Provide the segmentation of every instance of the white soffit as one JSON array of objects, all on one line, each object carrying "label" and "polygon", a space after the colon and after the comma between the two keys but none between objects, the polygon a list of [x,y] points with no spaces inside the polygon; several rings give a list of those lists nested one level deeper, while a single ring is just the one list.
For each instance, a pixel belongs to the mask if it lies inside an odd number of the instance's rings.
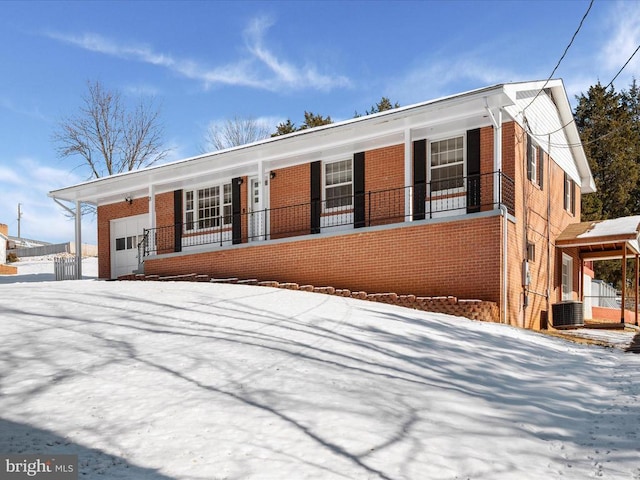
[{"label": "white soffit", "polygon": [[122,195],[136,197],[146,196],[151,185],[156,193],[184,187],[197,181],[231,178],[237,176],[258,174],[258,163],[262,162],[264,171],[316,160],[331,158],[405,142],[405,132],[418,132],[417,136],[435,134],[443,128],[466,129],[491,124],[486,108],[497,109],[514,103],[505,93],[502,85],[498,85],[439,99],[328,125],[229,149],[95,180],[50,192],[49,196],[62,200],[102,204],[121,201]]},{"label": "white soffit", "polygon": [[546,82],[540,81],[505,85],[505,90],[514,101],[514,105],[505,107],[508,114],[522,126],[526,127],[527,131],[535,140],[577,184],[581,186],[582,193],[590,193],[595,192],[595,184],[581,142],[562,81],[557,79]]}]

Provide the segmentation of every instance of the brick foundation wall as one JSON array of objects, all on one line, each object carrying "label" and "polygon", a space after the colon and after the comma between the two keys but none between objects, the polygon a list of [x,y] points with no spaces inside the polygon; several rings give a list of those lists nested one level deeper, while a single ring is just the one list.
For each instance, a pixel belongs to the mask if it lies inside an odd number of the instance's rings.
[{"label": "brick foundation wall", "polygon": [[245,246],[188,255],[172,255],[161,258],[148,258],[145,262],[145,275],[157,275],[206,274],[212,277],[234,277],[325,285],[358,291],[437,296],[455,296],[460,298],[485,300],[500,303],[500,216],[486,217],[430,224],[425,224],[315,238],[307,236],[298,241]]},{"label": "brick foundation wall", "polygon": [[8,265],[0,265],[0,274],[5,275],[12,275],[17,274],[17,267]]}]

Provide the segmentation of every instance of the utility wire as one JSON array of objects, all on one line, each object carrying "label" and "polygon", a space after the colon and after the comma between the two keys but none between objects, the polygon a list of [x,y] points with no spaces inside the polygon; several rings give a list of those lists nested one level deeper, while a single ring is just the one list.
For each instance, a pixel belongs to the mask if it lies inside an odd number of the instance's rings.
[{"label": "utility wire", "polygon": [[605,88],[605,90],[611,86],[615,80],[624,69],[629,63],[635,55],[640,49],[640,45],[638,45],[638,46],[631,56],[629,58],[616,74],[613,78]]},{"label": "utility wire", "polygon": [[[604,89],[608,89],[613,83],[620,74],[626,67],[640,49],[640,43],[635,50],[616,74]],[[544,137],[555,133],[562,130],[575,121],[575,116],[570,121],[553,131],[541,134],[534,134],[531,130],[530,132],[533,136],[538,137]],[[598,140],[606,137],[623,127],[621,126],[601,136],[588,142],[582,142],[582,145],[593,143]],[[567,147],[576,146],[578,145],[571,145],[567,144]],[[563,147],[560,145],[555,145],[558,147]],[[530,104],[526,107],[530,106]]]},{"label": "utility wire", "polygon": [[531,101],[522,111],[524,113],[525,110],[528,109],[546,87],[548,83],[551,79],[565,57],[569,49],[572,45],[577,35],[581,29],[583,24],[591,9],[594,2],[594,0],[591,0],[586,12],[583,16],[580,22],[578,27],[574,33],[569,43],[566,47],[562,55],[551,73],[545,82],[542,88],[541,87],[535,96]]}]

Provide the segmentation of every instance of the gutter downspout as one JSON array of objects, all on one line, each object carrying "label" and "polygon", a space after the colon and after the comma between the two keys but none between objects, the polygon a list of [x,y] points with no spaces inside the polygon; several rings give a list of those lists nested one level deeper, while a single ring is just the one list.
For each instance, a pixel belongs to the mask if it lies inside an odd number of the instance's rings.
[{"label": "gutter downspout", "polygon": [[498,108],[497,115],[497,120],[488,104],[488,100],[485,96],[485,108],[494,126],[494,172],[496,172],[494,182],[494,202],[500,205],[500,209],[503,222],[502,255],[502,274],[501,289],[502,305],[501,309],[500,322],[504,324],[508,324],[508,304],[507,300],[508,284],[508,208],[502,203],[502,190],[501,186],[502,178],[502,109]]},{"label": "gutter downspout", "polygon": [[546,298],[547,324],[547,329],[548,329],[550,322],[549,322],[551,310],[551,249],[552,251],[550,230],[551,226],[551,187],[552,183],[551,174],[551,164],[552,160],[551,153],[551,146],[550,133],[548,136],[548,150],[547,173],[547,275]]},{"label": "gutter downspout", "polygon": [[508,276],[507,260],[508,258],[507,252],[508,246],[508,212],[507,208],[503,203],[500,206],[501,215],[503,219],[503,257],[502,261],[503,265],[502,278],[502,308],[501,323],[508,324],[507,296],[508,286],[507,280]]}]

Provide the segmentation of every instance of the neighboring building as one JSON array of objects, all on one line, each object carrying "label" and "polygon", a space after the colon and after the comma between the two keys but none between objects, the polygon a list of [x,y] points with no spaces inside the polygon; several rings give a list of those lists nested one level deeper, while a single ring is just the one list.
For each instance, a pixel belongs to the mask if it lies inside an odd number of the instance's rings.
[{"label": "neighboring building", "polygon": [[0,224],[0,275],[13,274],[17,274],[17,268],[13,266],[6,265],[7,261],[7,250],[9,237],[8,236],[8,226],[5,224]]},{"label": "neighboring building", "polygon": [[115,278],[138,269],[140,260],[145,274],[171,275],[194,273],[325,285],[354,290],[436,296],[446,295],[495,302],[499,307],[500,321],[527,328],[544,327],[551,304],[565,299],[579,299],[580,260],[577,248],[556,249],[555,238],[569,225],[580,221],[580,194],[596,191],[561,80],[498,85],[295,133],[163,165],[96,180],[50,192],[51,198],[98,206],[98,249],[100,278]]}]

